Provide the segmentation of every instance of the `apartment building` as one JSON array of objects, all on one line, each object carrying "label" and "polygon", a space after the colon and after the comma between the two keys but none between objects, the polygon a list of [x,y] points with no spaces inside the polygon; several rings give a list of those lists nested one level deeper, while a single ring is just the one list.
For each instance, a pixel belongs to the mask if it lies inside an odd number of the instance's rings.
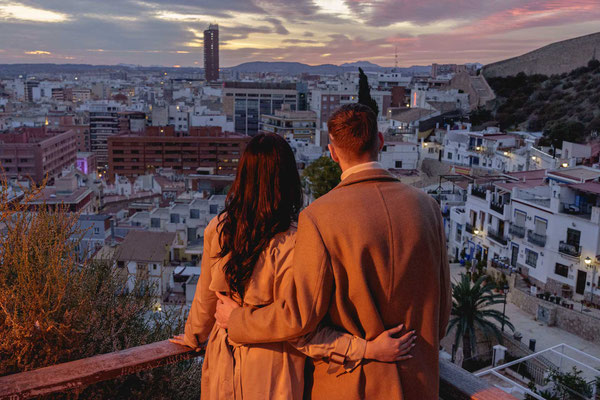
[{"label": "apartment building", "polygon": [[137,212],[126,221],[133,227],[144,229],[154,232],[168,232],[177,234],[176,243],[173,247],[172,260],[179,262],[185,262],[198,263],[202,254],[202,239],[204,235],[204,230],[210,221],[220,213],[225,208],[225,195],[213,195],[209,197],[196,198],[187,200],[182,198],[176,199],[174,203],[167,207],[157,207],[150,211]]},{"label": "apartment building", "polygon": [[176,234],[167,232],[156,232],[137,230],[131,230],[115,251],[117,271],[127,279],[127,288],[131,293],[137,288],[141,290],[150,290],[155,299],[155,305],[158,310],[163,297],[173,285],[172,280],[172,274],[177,264],[173,262],[173,248],[176,244]]},{"label": "apartment building", "polygon": [[223,110],[228,119],[234,121],[234,129],[236,133],[253,136],[259,132],[262,115],[273,115],[276,110],[280,110],[284,104],[288,106],[291,111],[295,111],[299,110],[299,89],[302,85],[295,83],[238,82],[237,82],[225,82],[223,87],[222,96]]},{"label": "apartment building", "polygon": [[477,182],[470,185],[465,207],[454,207],[450,212],[449,251],[451,256],[459,258],[463,249],[467,259],[474,257],[488,261],[498,261],[521,272],[544,291],[560,294],[565,290],[570,291],[575,299],[590,299],[592,291],[600,284],[596,271],[600,246],[600,170],[584,167],[576,167],[547,171],[541,170],[506,174],[504,178],[482,183]]},{"label": "apartment building", "polygon": [[379,162],[387,169],[403,169],[414,170],[418,168],[420,156],[420,145],[417,143],[403,141],[401,136],[389,136],[385,138],[385,142],[381,152],[379,154]]},{"label": "apartment building", "polygon": [[24,177],[31,178],[38,184],[47,176],[52,181],[61,174],[62,170],[75,164],[77,151],[77,136],[74,130],[51,130],[46,127],[38,128],[23,128],[10,133],[0,134],[0,164],[9,178]]},{"label": "apartment building", "polygon": [[277,110],[272,114],[268,114],[262,115],[261,120],[260,131],[264,132],[275,133],[287,139],[294,139],[315,143],[316,115],[313,111],[292,111],[284,106],[283,110]]},{"label": "apartment building", "polygon": [[120,103],[103,101],[95,103],[89,105],[90,144],[90,150],[97,155],[98,169],[105,170],[108,166],[108,138],[119,133],[119,113],[122,107]]},{"label": "apartment building", "polygon": [[192,129],[188,135],[176,134],[173,129],[152,127],[155,129],[148,129],[143,133],[126,133],[111,137],[108,141],[108,150],[109,180],[114,181],[115,174],[128,177],[136,177],[159,168],[172,168],[176,174],[184,174],[235,175],[240,158],[250,137],[228,132],[222,132],[219,127],[199,127]]}]

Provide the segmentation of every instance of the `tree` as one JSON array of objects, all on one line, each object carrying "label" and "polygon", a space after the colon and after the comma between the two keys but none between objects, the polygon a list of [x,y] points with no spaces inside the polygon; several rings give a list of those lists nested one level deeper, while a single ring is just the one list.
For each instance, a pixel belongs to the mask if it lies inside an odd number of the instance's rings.
[{"label": "tree", "polygon": [[330,158],[326,156],[322,156],[314,162],[306,167],[303,173],[303,178],[305,185],[309,188],[315,199],[327,193],[337,185],[340,181],[340,177],[342,172],[338,164],[336,163]]},{"label": "tree", "polygon": [[496,286],[487,276],[483,276],[472,283],[468,274],[461,274],[460,281],[452,283],[453,302],[451,312],[451,319],[448,326],[448,333],[455,327],[455,347],[457,348],[462,339],[465,360],[470,359],[475,352],[476,344],[476,330],[480,330],[487,337],[493,333],[501,342],[502,336],[500,331],[493,321],[500,323],[504,320],[505,325],[514,331],[514,327],[502,313],[489,307],[496,304],[503,304],[504,296],[500,294],[494,294],[493,290]]},{"label": "tree", "polygon": [[[41,205],[35,212],[28,212],[29,204],[40,195],[41,186],[23,190],[24,194],[18,203],[9,198],[8,181],[0,179],[0,226],[4,230],[0,236],[0,376],[25,371],[163,340],[181,332],[184,322],[177,310],[155,313],[152,309],[155,301],[148,290],[127,292],[125,282],[115,269],[112,261],[77,260],[77,246],[83,233],[77,230],[78,215],[70,213],[60,207],[53,211]],[[81,393],[80,398],[198,398],[200,366],[193,360],[94,385]]]},{"label": "tree", "polygon": [[[600,377],[597,377],[595,381],[589,382],[582,375],[582,371],[573,366],[571,372],[562,372],[556,369],[550,369],[548,376],[544,380],[544,385],[552,384],[550,388],[543,391],[538,390],[533,382],[530,382],[529,389],[535,393],[548,400],[583,400],[590,399],[593,394],[593,386],[600,382]],[[525,400],[534,400],[533,396],[527,395]]]},{"label": "tree", "polygon": [[379,111],[378,105],[375,100],[371,97],[370,93],[370,89],[367,77],[363,70],[359,66],[359,84],[358,103],[365,105],[371,108],[377,117]]}]

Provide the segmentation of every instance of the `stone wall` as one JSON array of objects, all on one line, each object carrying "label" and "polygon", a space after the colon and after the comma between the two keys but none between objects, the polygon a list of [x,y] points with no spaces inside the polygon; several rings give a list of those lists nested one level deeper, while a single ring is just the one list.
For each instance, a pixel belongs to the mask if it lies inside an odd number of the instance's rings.
[{"label": "stone wall", "polygon": [[543,74],[547,75],[567,73],[578,67],[585,66],[595,56],[600,58],[600,33],[593,34],[559,42],[554,43],[518,57],[512,58],[487,65],[483,69],[484,76],[488,78],[493,77],[502,77],[514,75],[523,72],[529,75],[534,74]]},{"label": "stone wall", "polygon": [[542,299],[529,295],[521,290],[512,288],[508,296],[508,301],[514,304],[522,310],[534,316],[539,319],[538,311],[539,313],[540,306],[550,311],[551,315],[549,316],[550,324],[580,337],[586,340],[597,343],[600,342],[600,320],[582,313],[576,310],[571,310]]}]

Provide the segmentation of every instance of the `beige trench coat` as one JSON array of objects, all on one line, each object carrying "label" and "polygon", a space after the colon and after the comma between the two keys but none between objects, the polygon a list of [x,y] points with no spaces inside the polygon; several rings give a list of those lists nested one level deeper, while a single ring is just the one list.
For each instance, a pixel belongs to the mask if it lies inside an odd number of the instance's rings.
[{"label": "beige trench coat", "polygon": [[327,374],[328,360],[314,361],[314,383],[311,394],[313,399],[375,399],[438,400],[439,376],[438,359],[440,338],[444,336],[451,305],[451,295],[444,229],[440,209],[434,199],[422,191],[403,184],[385,170],[376,169],[355,173],[346,178],[332,191],[316,200],[300,214],[293,267],[293,284],[272,305],[258,309],[234,309],[229,321],[229,336],[238,343],[255,343],[285,340],[311,332],[325,318],[338,328],[368,340],[401,323],[416,331],[417,337],[412,359],[397,363],[366,361],[350,372],[342,374]]},{"label": "beige trench coat", "polygon": [[[203,255],[199,282],[185,328],[185,343],[195,349],[208,339],[202,373],[201,400],[230,399],[259,400],[270,399],[302,399],[304,386],[304,372],[306,356],[317,358],[329,358],[333,353],[345,355],[343,362],[344,370],[350,371],[360,363],[365,353],[366,341],[349,334],[343,334],[327,327],[318,328],[315,333],[294,341],[240,346],[230,341],[226,330],[216,327],[214,316],[217,298],[215,292],[230,293],[222,267],[225,261],[216,257],[220,250],[217,228],[218,221],[215,217],[205,230]],[[291,267],[295,244],[296,226],[286,232],[276,235],[258,261],[246,290],[243,306],[251,308],[267,306],[284,293],[282,289],[292,281]]]}]

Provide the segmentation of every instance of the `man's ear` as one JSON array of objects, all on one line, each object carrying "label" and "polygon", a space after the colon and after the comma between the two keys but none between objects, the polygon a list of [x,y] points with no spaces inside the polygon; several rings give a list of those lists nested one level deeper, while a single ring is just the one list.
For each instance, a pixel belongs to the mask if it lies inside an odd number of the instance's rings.
[{"label": "man's ear", "polygon": [[385,142],[384,135],[380,132],[378,132],[379,144],[378,152],[380,152],[381,151],[383,147]]},{"label": "man's ear", "polygon": [[331,143],[327,145],[330,152],[331,157],[333,160],[335,162],[339,164],[340,162],[339,156],[338,155],[334,146]]}]

